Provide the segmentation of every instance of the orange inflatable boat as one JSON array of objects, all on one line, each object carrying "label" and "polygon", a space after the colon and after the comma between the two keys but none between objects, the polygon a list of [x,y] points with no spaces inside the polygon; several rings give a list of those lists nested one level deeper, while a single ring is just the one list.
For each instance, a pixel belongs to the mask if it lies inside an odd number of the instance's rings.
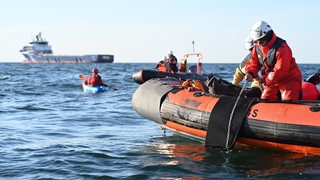
[{"label": "orange inflatable boat", "polygon": [[139,86],[133,95],[132,100],[133,109],[144,118],[154,121],[162,127],[187,136],[198,139],[205,142],[206,146],[228,149],[232,148],[235,144],[244,145],[275,150],[315,155],[320,155],[320,101],[301,101],[297,103],[289,102],[263,102],[256,98],[241,98],[219,95],[214,95],[197,91],[191,91],[181,87],[181,82],[173,78],[161,78],[156,79],[152,79]]}]

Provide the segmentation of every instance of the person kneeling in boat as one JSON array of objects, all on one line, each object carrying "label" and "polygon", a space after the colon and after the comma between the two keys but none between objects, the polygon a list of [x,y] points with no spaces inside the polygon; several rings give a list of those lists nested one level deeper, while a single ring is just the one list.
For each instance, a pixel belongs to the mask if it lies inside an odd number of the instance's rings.
[{"label": "person kneeling in boat", "polygon": [[98,74],[98,70],[97,68],[93,68],[92,70],[92,74],[88,77],[87,82],[88,85],[95,86],[107,86],[107,85],[103,83],[101,76]]},{"label": "person kneeling in boat", "polygon": [[251,30],[251,36],[256,44],[253,49],[251,53],[251,57],[246,66],[246,81],[251,81],[255,78],[257,78],[257,75],[260,69],[262,69],[262,76],[259,81],[260,83],[266,85],[262,93],[261,99],[272,100],[279,100],[277,95],[279,91],[281,94],[281,100],[286,101],[290,101],[297,102],[300,94],[302,81],[302,75],[300,70],[296,62],[294,57],[292,56],[292,52],[286,41],[276,36],[272,29],[270,25],[263,21],[259,21],[254,24]]},{"label": "person kneeling in boat", "polygon": [[156,65],[155,69],[156,69],[160,72],[167,72],[166,61],[167,61],[167,57],[165,55],[164,58],[159,61]]},{"label": "person kneeling in boat", "polygon": [[[246,40],[244,46],[246,50],[250,51],[250,52],[243,60],[239,65],[236,70],[233,79],[232,84],[238,86],[239,86],[239,84],[244,78],[246,74],[245,73],[246,63],[250,60],[251,56],[251,52],[254,46],[254,42],[250,35],[249,35]],[[260,98],[261,96],[261,91],[260,86],[261,88],[260,82],[255,79],[253,79],[253,81],[251,84],[251,88],[248,90],[244,91],[246,97],[255,97]]]}]

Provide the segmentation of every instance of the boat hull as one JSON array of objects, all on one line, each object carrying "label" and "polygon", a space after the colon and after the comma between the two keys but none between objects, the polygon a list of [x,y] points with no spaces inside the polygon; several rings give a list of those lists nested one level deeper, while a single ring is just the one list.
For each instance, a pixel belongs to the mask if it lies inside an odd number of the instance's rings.
[{"label": "boat hull", "polygon": [[[251,105],[242,122],[236,141],[236,143],[245,145],[275,150],[301,153],[308,154],[320,154],[320,101],[308,101],[308,103],[304,102],[296,103],[274,102],[259,102]],[[210,117],[213,115],[214,110],[217,106],[218,102],[222,97],[209,95],[198,92],[180,88],[176,88],[169,82],[163,83],[162,79],[152,79],[141,85],[133,95],[132,100],[133,107],[141,116],[154,121],[162,127],[167,128],[184,135],[204,141],[206,140],[209,128]],[[155,88],[154,84],[158,84],[158,86],[166,86],[166,90],[161,93],[154,93],[152,97],[145,98],[142,102],[140,98],[135,96],[142,96],[137,91],[147,91],[151,93],[155,91],[159,91],[159,87]],[[151,109],[143,108],[153,103],[155,107]],[[147,116],[152,113],[159,115],[154,117]],[[154,99],[161,100],[155,104]]]},{"label": "boat hull", "polygon": [[89,86],[84,83],[82,83],[83,92],[86,93],[98,93],[106,91],[104,90],[106,89],[102,86]]},{"label": "boat hull", "polygon": [[90,55],[74,56],[60,55],[31,55],[27,53],[23,53],[23,54],[26,59],[22,62],[25,63],[59,63],[66,64],[85,63],[113,63],[114,59],[114,56],[112,55]]}]

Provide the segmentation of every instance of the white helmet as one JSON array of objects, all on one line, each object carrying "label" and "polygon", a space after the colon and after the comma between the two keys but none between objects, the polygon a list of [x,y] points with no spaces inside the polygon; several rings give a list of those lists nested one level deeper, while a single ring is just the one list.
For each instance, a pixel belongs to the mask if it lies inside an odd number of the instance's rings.
[{"label": "white helmet", "polygon": [[167,54],[172,55],[173,55],[173,51],[172,50],[168,50]]},{"label": "white helmet", "polygon": [[257,22],[253,25],[251,29],[251,33],[250,34],[253,40],[256,41],[264,37],[265,37],[265,36],[268,32],[272,30],[271,26],[264,21],[259,21]]},{"label": "white helmet", "polygon": [[168,60],[167,56],[164,56],[162,60],[164,60],[164,61]]},{"label": "white helmet", "polygon": [[253,49],[254,43],[254,42],[251,36],[249,35],[246,39],[244,45],[245,49],[249,51],[252,47]]}]

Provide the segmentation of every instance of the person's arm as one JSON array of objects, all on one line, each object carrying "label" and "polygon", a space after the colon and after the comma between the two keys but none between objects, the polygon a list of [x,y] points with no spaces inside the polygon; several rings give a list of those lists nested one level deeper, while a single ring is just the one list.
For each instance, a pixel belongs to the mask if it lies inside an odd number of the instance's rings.
[{"label": "person's arm", "polygon": [[[245,75],[239,68],[238,66],[237,68],[234,75],[232,83],[233,84],[237,86],[239,85],[239,84],[243,79]],[[243,67],[243,70],[245,70],[245,67]]]},{"label": "person's arm", "polygon": [[107,87],[106,83],[105,85],[100,75],[98,76],[99,82],[99,84],[102,86],[106,86]]},{"label": "person's arm", "polygon": [[250,60],[246,63],[245,69],[246,73],[245,80],[248,81],[252,81],[253,79],[257,77],[258,71],[260,70],[260,66],[257,53],[256,52],[256,47],[254,47],[254,48],[251,52],[251,56]]},{"label": "person's arm", "polygon": [[91,75],[90,75],[87,80],[87,85],[91,85],[91,79],[92,79]]},{"label": "person's arm", "polygon": [[107,83],[106,85],[101,79],[102,86],[108,87]]}]

